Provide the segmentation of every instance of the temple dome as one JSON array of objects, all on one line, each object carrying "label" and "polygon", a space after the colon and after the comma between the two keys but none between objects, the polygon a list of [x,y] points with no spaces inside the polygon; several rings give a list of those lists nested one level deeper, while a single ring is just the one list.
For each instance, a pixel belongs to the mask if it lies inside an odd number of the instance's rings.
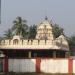
[{"label": "temple dome", "polygon": [[57,39],[56,37],[56,40],[55,40],[57,44],[60,44],[58,45],[63,47],[62,48],[66,49],[64,50],[69,50],[69,46],[68,41],[67,41],[65,36],[64,35],[60,35]]}]

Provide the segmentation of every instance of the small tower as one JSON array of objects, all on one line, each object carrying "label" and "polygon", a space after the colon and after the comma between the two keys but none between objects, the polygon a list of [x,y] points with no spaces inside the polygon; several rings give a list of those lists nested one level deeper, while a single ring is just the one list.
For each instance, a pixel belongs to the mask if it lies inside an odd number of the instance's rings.
[{"label": "small tower", "polygon": [[37,26],[37,30],[36,39],[46,39],[44,40],[48,39],[49,40],[53,40],[53,31],[52,33],[53,29],[52,31],[52,26],[47,17],[48,16],[46,16],[44,21],[42,22]]}]

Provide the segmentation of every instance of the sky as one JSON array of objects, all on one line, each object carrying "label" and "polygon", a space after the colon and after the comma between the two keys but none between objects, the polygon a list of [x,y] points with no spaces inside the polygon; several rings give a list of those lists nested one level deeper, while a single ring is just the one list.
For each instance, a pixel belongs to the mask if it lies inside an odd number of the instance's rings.
[{"label": "sky", "polygon": [[3,36],[4,32],[13,26],[13,19],[14,21],[17,16],[21,16],[23,19],[27,20],[27,24],[30,25],[36,24],[36,25],[40,23],[40,22],[44,20],[45,16],[47,16],[49,20],[51,20],[54,22],[52,23],[57,23],[60,27],[64,28],[64,31],[67,36],[70,36],[75,35],[75,0],[1,0],[1,17],[0,32],[0,36]]},{"label": "sky", "polygon": [[1,0],[0,1],[0,24],[1,22]]}]

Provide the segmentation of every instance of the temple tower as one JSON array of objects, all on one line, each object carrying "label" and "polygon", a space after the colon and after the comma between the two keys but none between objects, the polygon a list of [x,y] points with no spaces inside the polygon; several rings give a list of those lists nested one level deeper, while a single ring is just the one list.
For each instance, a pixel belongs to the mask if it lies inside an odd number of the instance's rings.
[{"label": "temple tower", "polygon": [[53,38],[52,25],[46,16],[45,20],[38,25],[37,26],[37,30],[36,39],[44,39],[53,40],[55,38]]}]

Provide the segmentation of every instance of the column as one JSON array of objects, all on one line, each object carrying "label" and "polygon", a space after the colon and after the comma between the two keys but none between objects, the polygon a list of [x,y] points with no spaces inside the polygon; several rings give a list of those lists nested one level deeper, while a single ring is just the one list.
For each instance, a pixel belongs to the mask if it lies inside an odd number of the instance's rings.
[{"label": "column", "polygon": [[56,51],[53,51],[53,58],[56,58]]},{"label": "column", "polygon": [[37,73],[42,72],[40,70],[41,62],[41,58],[36,58],[36,72],[39,72]]},{"label": "column", "polygon": [[69,52],[65,52],[65,58],[68,58],[69,56]]},{"label": "column", "polygon": [[8,72],[8,58],[5,58],[4,61],[4,72]]},{"label": "column", "polygon": [[71,58],[69,59],[68,60],[68,71],[69,75],[72,75],[73,73],[73,59]]},{"label": "column", "polygon": [[5,51],[4,63],[4,72],[6,72],[7,74],[8,70],[8,60],[7,51]]},{"label": "column", "polygon": [[31,58],[31,51],[28,52],[28,57]]}]

